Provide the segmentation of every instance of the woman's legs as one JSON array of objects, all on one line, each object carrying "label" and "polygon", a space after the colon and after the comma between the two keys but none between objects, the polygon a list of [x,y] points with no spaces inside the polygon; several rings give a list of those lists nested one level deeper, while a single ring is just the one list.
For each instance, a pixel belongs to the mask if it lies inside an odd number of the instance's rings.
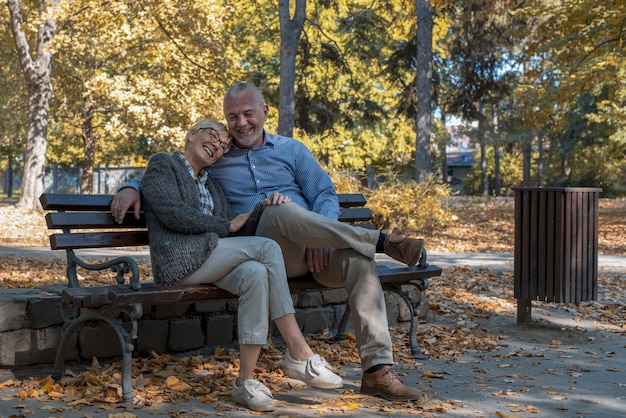
[{"label": "woman's legs", "polygon": [[[275,405],[270,390],[261,383],[254,379],[254,372],[262,346],[266,343],[269,326],[270,298],[269,294],[268,271],[262,260],[274,257],[277,251],[282,261],[278,246],[271,240],[252,237],[238,237],[221,239],[209,258],[201,268],[183,280],[182,284],[212,283],[239,296],[238,319],[238,330],[240,346],[240,373],[233,383],[232,398],[236,402],[256,411],[272,411]],[[293,305],[289,294],[290,307],[293,313]]]},{"label": "woman's legs", "polygon": [[258,237],[233,237],[221,239],[209,258],[200,268],[182,281],[183,284],[212,283],[239,296],[238,321],[240,349],[240,375],[235,384],[235,390],[247,380],[253,379],[254,371],[262,345],[266,343],[269,324],[269,320],[274,320],[288,348],[285,364],[286,374],[304,381],[315,387],[330,388],[342,386],[341,378],[332,372],[328,363],[319,356],[314,354],[305,339],[295,318],[292,298],[288,286],[284,262],[279,245],[274,240]]},{"label": "woman's legs", "polygon": [[[210,259],[219,260],[220,264],[232,264],[234,259],[241,262],[242,258],[248,257],[256,260],[266,268],[264,272],[258,266],[254,266],[260,270],[253,272],[248,272],[248,277],[255,276],[255,281],[261,276],[266,275],[269,288],[269,318],[274,321],[292,357],[297,360],[305,360],[314,354],[303,335],[294,314],[293,303],[287,282],[284,262],[280,248],[275,241],[259,237],[233,237],[221,239],[208,261],[196,272],[185,279],[183,283],[207,283],[201,279],[217,272]],[[245,283],[245,277],[233,281],[227,277],[214,282],[214,284],[233,293],[241,295],[241,286],[251,286]],[[242,302],[240,299],[239,316],[244,317],[248,316],[242,312]],[[259,312],[249,315],[249,318],[259,319]],[[224,261],[230,257],[230,261]]]},{"label": "woman's legs", "polygon": [[237,386],[241,386],[246,380],[253,379],[254,381],[254,371],[261,351],[262,345],[258,344],[240,344],[240,365],[239,376],[236,381]]},{"label": "woman's legs", "polygon": [[291,357],[296,360],[305,360],[314,354],[302,333],[294,314],[288,314],[274,320],[275,323],[281,335],[287,346],[288,351]]}]

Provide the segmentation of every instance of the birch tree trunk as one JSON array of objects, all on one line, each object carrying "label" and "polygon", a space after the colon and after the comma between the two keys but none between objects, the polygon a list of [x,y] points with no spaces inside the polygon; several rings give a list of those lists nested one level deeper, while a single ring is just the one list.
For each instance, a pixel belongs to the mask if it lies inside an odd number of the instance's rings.
[{"label": "birch tree trunk", "polygon": [[23,19],[19,0],[7,0],[7,4],[11,18],[11,27],[22,70],[27,84],[29,101],[26,147],[21,193],[17,206],[30,209],[37,209],[41,207],[38,197],[43,191],[44,164],[46,154],[49,104],[52,92],[50,77],[52,60],[52,51],[51,44],[56,31],[56,21],[54,11],[60,0],[45,0],[40,2],[40,23],[37,39],[37,54],[34,60],[31,54],[30,49],[22,24]]}]

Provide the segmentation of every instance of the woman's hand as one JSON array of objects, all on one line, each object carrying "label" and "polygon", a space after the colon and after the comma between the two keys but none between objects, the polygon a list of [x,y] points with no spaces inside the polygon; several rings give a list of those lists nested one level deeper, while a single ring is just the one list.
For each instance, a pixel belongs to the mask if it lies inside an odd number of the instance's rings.
[{"label": "woman's hand", "polygon": [[273,192],[269,197],[264,199],[260,204],[261,208],[265,208],[272,205],[280,205],[287,202],[290,202],[291,200],[289,196],[283,195],[278,192]]},{"label": "woman's hand", "polygon": [[[264,199],[259,205],[263,209],[269,206],[274,205],[280,205],[287,202],[289,202],[292,200],[287,196],[281,194],[277,192],[273,192],[269,197]],[[252,211],[245,213],[241,214],[232,219],[230,223],[229,232],[233,233],[237,231],[243,227],[246,223],[251,215]]]},{"label": "woman's hand", "polygon": [[252,212],[251,211],[249,212],[238,215],[230,221],[229,232],[233,233],[236,232],[244,226],[248,220]]}]

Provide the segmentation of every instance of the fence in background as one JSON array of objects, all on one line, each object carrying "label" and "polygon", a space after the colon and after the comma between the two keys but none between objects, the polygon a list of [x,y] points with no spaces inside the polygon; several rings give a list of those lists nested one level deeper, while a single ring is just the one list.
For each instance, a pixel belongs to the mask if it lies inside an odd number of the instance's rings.
[{"label": "fence in background", "polygon": [[[136,178],[141,178],[146,167],[123,167],[119,168],[103,167],[94,168],[93,185],[93,192],[99,194],[111,194],[115,193],[118,187]],[[46,192],[62,193],[81,193],[80,187],[81,185],[82,169],[72,169],[70,170],[61,168],[57,165],[45,168],[44,183],[44,188]],[[14,194],[20,190],[22,177],[21,172],[12,174],[12,189]],[[0,172],[0,180],[5,194],[8,189],[9,176],[6,169]]]}]

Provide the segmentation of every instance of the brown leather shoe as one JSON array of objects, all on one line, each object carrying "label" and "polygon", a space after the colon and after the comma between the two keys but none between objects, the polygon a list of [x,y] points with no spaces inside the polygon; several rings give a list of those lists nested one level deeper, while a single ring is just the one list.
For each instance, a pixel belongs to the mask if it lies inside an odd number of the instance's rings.
[{"label": "brown leather shoe", "polygon": [[387,236],[383,245],[384,253],[398,261],[407,264],[408,266],[412,266],[416,265],[420,258],[424,245],[424,240],[422,239],[407,238],[391,234]]},{"label": "brown leather shoe", "polygon": [[381,369],[373,373],[364,373],[362,379],[360,393],[375,396],[379,396],[391,401],[406,401],[423,399],[426,395],[420,390],[408,386],[403,383],[398,376],[395,370],[392,366],[386,366]]}]

